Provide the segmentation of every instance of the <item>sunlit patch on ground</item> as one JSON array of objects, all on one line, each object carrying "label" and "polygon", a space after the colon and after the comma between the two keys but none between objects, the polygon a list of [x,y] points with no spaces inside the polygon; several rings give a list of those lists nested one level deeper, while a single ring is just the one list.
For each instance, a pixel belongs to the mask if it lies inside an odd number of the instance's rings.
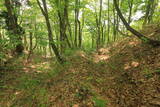
[{"label": "sunlit patch on ground", "polygon": [[18,95],[22,93],[19,91],[17,91],[13,94]]},{"label": "sunlit patch on ground", "polygon": [[124,70],[127,70],[131,68],[130,64],[128,63],[127,62],[124,66]]},{"label": "sunlit patch on ground", "polygon": [[128,43],[130,44],[128,45],[134,46],[138,45],[138,42],[136,41],[132,41]]},{"label": "sunlit patch on ground", "polygon": [[111,57],[108,55],[95,55],[95,59],[94,60],[96,63],[102,61],[107,60]]},{"label": "sunlit patch on ground", "polygon": [[139,66],[140,65],[139,62],[133,61],[129,63],[127,62],[124,66],[124,70],[127,70],[131,68],[135,68]]},{"label": "sunlit patch on ground", "polygon": [[139,66],[139,62],[132,61],[131,64],[132,67],[138,67]]},{"label": "sunlit patch on ground", "polygon": [[94,62],[99,63],[97,62],[108,60],[110,57],[110,53],[109,48],[102,48],[97,51],[99,52],[93,55],[94,56],[93,59],[94,57]]},{"label": "sunlit patch on ground", "polygon": [[51,70],[51,68],[50,61],[38,61],[40,62],[32,63],[27,63],[23,64],[26,66],[24,67],[23,68],[24,72],[31,72],[40,73],[45,72]]},{"label": "sunlit patch on ground", "polygon": [[75,55],[82,56],[80,57],[87,58],[86,53],[83,51],[76,51]]}]

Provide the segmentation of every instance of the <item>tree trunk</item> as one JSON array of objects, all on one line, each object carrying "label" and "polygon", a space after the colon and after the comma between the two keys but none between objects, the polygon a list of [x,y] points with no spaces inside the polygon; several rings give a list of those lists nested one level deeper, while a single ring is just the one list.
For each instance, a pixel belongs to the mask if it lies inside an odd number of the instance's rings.
[{"label": "tree trunk", "polygon": [[[99,11],[100,12],[96,13],[96,19],[97,31],[97,41],[96,39],[97,51],[100,47],[101,45],[101,41],[102,27],[101,29],[102,25],[102,21],[101,23],[102,19],[102,0],[99,1],[99,7],[100,5],[99,10]],[[94,11],[96,12],[96,10]],[[98,14],[100,15],[97,15]]]},{"label": "tree trunk", "polygon": [[128,22],[129,26],[130,24],[132,20],[131,21],[132,14],[133,2],[133,0],[128,0],[129,10],[129,12]]},{"label": "tree trunk", "polygon": [[156,0],[149,0],[147,1],[146,12],[145,17],[143,25],[148,24],[151,22],[152,22],[152,17],[154,13],[156,5]]},{"label": "tree trunk", "polygon": [[102,30],[103,28],[103,46],[105,44],[106,40],[106,23],[104,19]]},{"label": "tree trunk", "polygon": [[155,11],[156,5],[159,3],[155,0],[150,1],[152,2],[151,5],[152,3],[151,7],[150,14],[148,18],[148,23],[151,23],[153,20],[153,15]]},{"label": "tree trunk", "polygon": [[[60,35],[61,47],[61,51],[63,54],[64,49],[65,51],[66,45],[65,43],[67,43],[68,47],[71,48],[71,45],[66,32],[68,25],[68,0],[66,0],[63,2],[65,3],[61,5],[64,5],[63,12],[60,11],[62,10],[58,10],[59,21],[60,25]],[[58,8],[60,8],[59,6]]]},{"label": "tree trunk", "polygon": [[110,42],[110,14],[109,16],[110,12],[109,13],[110,9],[109,11],[110,7],[109,0],[108,1],[108,15],[107,13],[108,17],[108,20],[107,18],[108,22],[108,31],[107,38],[108,36],[107,41]]},{"label": "tree trunk", "polygon": [[64,36],[66,40],[68,47],[71,48],[71,45],[66,32],[68,25],[68,0],[65,0],[65,2],[64,6],[65,4],[64,9]]},{"label": "tree trunk", "polygon": [[117,35],[116,30],[116,14],[115,10],[116,12],[114,5],[113,6],[113,15],[114,19],[113,26],[113,41],[117,40],[116,39],[116,35],[117,37],[116,33]]},{"label": "tree trunk", "polygon": [[78,32],[78,19],[79,13],[78,0],[75,0],[75,32],[74,43],[76,48],[77,46],[77,40],[78,36],[77,38]]},{"label": "tree trunk", "polygon": [[78,20],[79,30],[78,36],[79,44],[78,42],[78,47],[81,48],[82,40],[82,33],[81,28],[81,24],[80,20]]},{"label": "tree trunk", "polygon": [[15,50],[17,54],[22,54],[24,49],[23,45],[22,44],[22,36],[20,36],[24,34],[24,31],[21,26],[18,25],[18,23],[17,16],[15,15],[12,1],[8,0],[5,0],[5,5],[7,9],[7,16],[5,20],[6,20],[6,24],[8,28],[8,31],[12,34],[16,36],[15,39],[17,39],[12,41],[16,42],[16,49]]},{"label": "tree trunk", "polygon": [[[66,22],[66,26],[67,26],[70,37],[70,42],[71,40],[70,47],[74,46],[74,43],[72,35],[72,31],[71,26],[69,21],[68,10],[68,1],[69,0],[65,1],[66,3],[65,4],[66,10],[65,8],[66,13],[65,11],[66,20],[65,18]],[[69,38],[69,37],[68,36],[68,38]]]},{"label": "tree trunk", "polygon": [[60,47],[61,53],[63,53],[65,46],[65,41],[64,32],[65,32],[64,29],[65,31],[64,26],[64,22],[63,24],[64,20],[62,19],[61,12],[58,10],[59,23],[60,35],[60,39],[59,37],[60,43]]},{"label": "tree trunk", "polygon": [[[29,45],[29,54],[28,54],[27,60],[29,60],[32,53],[32,49],[33,49],[33,32],[31,32],[31,31],[29,32],[29,41],[30,41],[30,45]],[[33,28],[32,25],[29,26],[30,29],[32,29]],[[32,24],[32,23],[31,23]]]},{"label": "tree trunk", "polygon": [[45,18],[48,32],[49,44],[51,45],[52,49],[53,50],[58,61],[58,62],[62,64],[64,61],[60,55],[57,47],[56,46],[52,37],[53,37],[53,34],[51,29],[51,25],[49,20],[47,7],[46,0],[42,0],[43,7],[41,7],[41,5],[39,1],[40,0],[37,0],[37,2],[41,10],[41,11]]},{"label": "tree trunk", "polygon": [[144,26],[147,22],[148,24],[148,18],[150,13],[151,7],[151,0],[148,0],[147,3],[146,11],[145,16],[144,22],[143,24]]}]

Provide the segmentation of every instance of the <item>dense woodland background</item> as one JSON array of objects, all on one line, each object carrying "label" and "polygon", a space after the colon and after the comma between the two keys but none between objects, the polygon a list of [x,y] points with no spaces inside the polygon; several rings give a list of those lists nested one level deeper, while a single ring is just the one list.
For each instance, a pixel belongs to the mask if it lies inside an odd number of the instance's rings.
[{"label": "dense woodland background", "polygon": [[[156,107],[160,106],[160,93],[159,83],[160,79],[159,75],[160,69],[159,57],[160,35],[160,0],[0,0],[0,100],[0,106],[5,107],[53,107],[106,107],[108,104],[108,107]],[[145,88],[150,91],[144,91]],[[132,92],[134,88],[136,92]],[[152,95],[155,99],[151,99]],[[158,95],[157,98],[153,95]],[[153,92],[150,90],[156,90]],[[145,99],[142,101],[139,99]]]},{"label": "dense woodland background", "polygon": [[[45,55],[46,56],[53,56],[54,51],[59,60],[63,60],[61,58],[67,49],[79,48],[85,50],[91,50],[98,49],[103,46],[118,40],[126,36],[129,36],[130,34],[125,27],[122,22],[117,12],[113,1],[108,0],[86,0],[82,1],[78,0],[74,0],[70,1],[66,0],[54,0],[56,1],[48,0],[49,1],[44,0],[40,1],[32,0],[2,0],[1,5],[1,40],[1,59],[6,56],[6,51],[11,51],[15,54],[20,54],[24,51],[28,53],[29,55],[28,59],[33,52],[37,52]],[[147,24],[156,23],[159,21],[159,4],[158,0],[114,0],[120,9],[122,15],[126,18],[126,22],[130,25],[139,30]]]}]

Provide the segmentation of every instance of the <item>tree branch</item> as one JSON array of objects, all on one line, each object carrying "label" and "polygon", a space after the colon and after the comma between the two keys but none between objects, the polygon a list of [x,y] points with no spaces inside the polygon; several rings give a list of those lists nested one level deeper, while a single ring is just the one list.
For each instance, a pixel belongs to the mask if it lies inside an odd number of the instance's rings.
[{"label": "tree branch", "polygon": [[43,15],[47,15],[46,14],[42,6],[41,5],[40,1],[38,0],[37,1],[37,2],[41,10]]}]

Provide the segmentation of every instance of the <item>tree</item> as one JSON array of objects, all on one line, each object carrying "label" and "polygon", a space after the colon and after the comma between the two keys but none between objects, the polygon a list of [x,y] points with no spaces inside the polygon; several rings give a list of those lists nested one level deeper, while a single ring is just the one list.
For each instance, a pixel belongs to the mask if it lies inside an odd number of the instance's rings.
[{"label": "tree", "polygon": [[47,27],[48,33],[49,44],[51,45],[52,49],[54,52],[57,59],[59,63],[63,63],[64,61],[59,52],[57,47],[56,47],[55,43],[53,39],[53,35],[51,25],[49,19],[47,7],[46,0],[42,0],[42,4],[43,6],[42,8],[41,4],[39,0],[37,0],[37,2],[43,15],[45,18]]},{"label": "tree", "polygon": [[153,15],[155,10],[156,4],[156,0],[147,0],[147,4],[146,2],[147,6],[146,4],[146,10],[144,22],[143,24],[146,25],[144,24],[149,24],[152,20]]},{"label": "tree", "polygon": [[135,0],[128,0],[129,11],[128,24],[129,24],[129,26],[132,21],[131,19],[133,7],[133,1]]},{"label": "tree", "polygon": [[128,30],[140,39],[146,43],[151,45],[155,47],[160,46],[160,41],[154,40],[151,39],[145,36],[136,30],[131,27],[127,22],[123,16],[121,12],[117,3],[117,0],[114,0],[115,10],[116,8],[117,13],[125,26],[127,29]]},{"label": "tree", "polygon": [[57,9],[58,7],[57,11],[59,19],[59,24],[60,34],[61,48],[62,53],[66,47],[65,41],[66,41],[69,48],[71,48],[71,44],[68,38],[67,34],[66,30],[67,32],[67,28],[69,24],[68,19],[68,0],[58,0],[57,3]]},{"label": "tree", "polygon": [[108,34],[107,38],[109,39],[107,39],[109,43],[110,39],[110,9],[109,11],[110,7],[110,6],[109,2],[110,4],[109,0],[108,0],[107,4],[108,2],[108,12],[107,13],[108,17],[107,21],[108,19],[108,29],[107,29],[108,31],[107,36]]},{"label": "tree", "polygon": [[8,11],[3,11],[1,15],[1,17],[4,17],[5,19],[6,24],[7,28],[7,31],[8,29],[10,36],[11,34],[11,42],[12,40],[15,45],[16,43],[16,45],[15,48],[16,46],[15,52],[18,54],[22,54],[24,49],[22,42],[22,35],[24,34],[24,30],[18,23],[18,17],[14,10],[15,10],[14,8],[18,7],[22,4],[20,2],[16,1],[9,0],[5,0],[5,6],[7,10]]},{"label": "tree", "polygon": [[75,30],[74,43],[76,48],[78,45],[77,41],[78,35],[78,24],[79,10],[79,0],[75,0]]}]

